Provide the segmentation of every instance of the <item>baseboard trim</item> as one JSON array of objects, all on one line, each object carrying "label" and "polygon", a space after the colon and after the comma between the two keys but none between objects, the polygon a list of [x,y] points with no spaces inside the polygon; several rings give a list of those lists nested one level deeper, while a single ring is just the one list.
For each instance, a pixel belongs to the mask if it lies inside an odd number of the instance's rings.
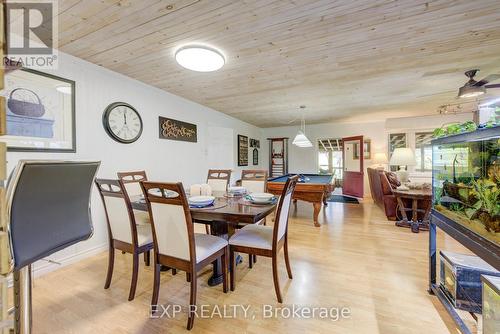
[{"label": "baseboard trim", "polygon": [[[103,243],[103,244],[93,247],[59,259],[55,260],[57,263],[52,262],[48,262],[41,260],[36,262],[32,273],[34,278],[40,277],[46,274],[77,262],[92,256],[94,256],[105,251],[109,248],[107,243]],[[8,286],[11,287],[13,282],[11,276],[9,279]]]}]

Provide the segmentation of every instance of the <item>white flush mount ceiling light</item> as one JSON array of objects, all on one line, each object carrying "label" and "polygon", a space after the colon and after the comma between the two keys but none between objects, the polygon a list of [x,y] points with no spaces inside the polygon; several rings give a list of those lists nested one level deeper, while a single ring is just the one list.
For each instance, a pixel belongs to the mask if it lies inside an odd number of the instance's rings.
[{"label": "white flush mount ceiling light", "polygon": [[[313,146],[311,141],[309,140],[305,134],[305,121],[304,116],[302,113],[301,124],[301,128],[298,132],[293,141],[292,144],[302,148],[311,147]],[[304,110],[306,106],[300,106],[301,109]]]},{"label": "white flush mount ceiling light", "polygon": [[218,70],[223,67],[225,63],[225,59],[221,52],[213,48],[205,46],[195,45],[189,45],[181,48],[177,50],[175,54],[175,58],[178,64],[187,69],[200,72],[209,72]]}]

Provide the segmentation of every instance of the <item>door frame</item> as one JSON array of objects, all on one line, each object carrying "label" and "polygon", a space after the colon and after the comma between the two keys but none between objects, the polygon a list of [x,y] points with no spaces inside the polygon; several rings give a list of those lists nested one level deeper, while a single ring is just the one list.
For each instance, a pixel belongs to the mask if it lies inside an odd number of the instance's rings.
[{"label": "door frame", "polygon": [[[345,181],[346,177],[345,164],[345,147],[346,147],[345,143],[349,141],[359,141],[361,142],[360,149],[360,153],[359,157],[360,163],[360,172],[362,181],[361,184],[361,197],[357,197],[359,198],[363,198],[364,196],[364,137],[365,136],[361,135],[360,136],[356,136],[346,137],[342,138],[343,145],[342,152],[342,159],[343,179],[342,188],[343,188],[342,192],[344,193]],[[353,195],[346,195],[349,196],[355,196]],[[350,172],[353,173],[357,173],[355,172]]]}]

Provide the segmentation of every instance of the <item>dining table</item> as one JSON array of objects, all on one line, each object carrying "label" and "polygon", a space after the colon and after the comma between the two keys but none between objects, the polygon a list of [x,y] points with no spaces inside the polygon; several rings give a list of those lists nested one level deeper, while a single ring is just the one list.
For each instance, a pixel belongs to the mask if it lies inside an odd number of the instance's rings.
[{"label": "dining table", "polygon": [[[253,203],[245,196],[232,196],[225,192],[213,192],[212,194],[215,198],[214,204],[207,207],[190,207],[190,213],[192,218],[195,223],[208,224],[210,225],[211,234],[229,239],[235,233],[237,229],[249,224],[254,224],[259,222],[275,211],[277,203],[277,199],[269,204],[259,204]],[[207,282],[211,286],[221,284],[223,280],[221,262],[219,259],[213,263],[213,273]],[[147,205],[143,196],[135,196],[131,198],[132,209],[143,211],[148,211]]]}]

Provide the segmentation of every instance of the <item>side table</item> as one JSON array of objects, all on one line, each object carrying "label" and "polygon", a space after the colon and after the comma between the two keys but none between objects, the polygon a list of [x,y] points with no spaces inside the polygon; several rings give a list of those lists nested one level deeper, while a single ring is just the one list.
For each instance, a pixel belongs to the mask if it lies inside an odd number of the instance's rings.
[{"label": "side table", "polygon": [[[429,222],[432,197],[432,193],[431,189],[420,189],[400,190],[394,189],[393,192],[397,200],[399,209],[403,218],[402,220],[396,222],[395,225],[401,227],[410,227],[412,232],[417,233],[421,230],[429,230]],[[410,199],[412,204],[411,208],[406,208],[403,199]],[[420,222],[418,219],[418,212],[424,212],[423,218]],[[410,221],[407,215],[407,211],[412,211],[412,217]],[[419,202],[422,203],[421,207],[425,207],[419,209],[418,206]]]}]

